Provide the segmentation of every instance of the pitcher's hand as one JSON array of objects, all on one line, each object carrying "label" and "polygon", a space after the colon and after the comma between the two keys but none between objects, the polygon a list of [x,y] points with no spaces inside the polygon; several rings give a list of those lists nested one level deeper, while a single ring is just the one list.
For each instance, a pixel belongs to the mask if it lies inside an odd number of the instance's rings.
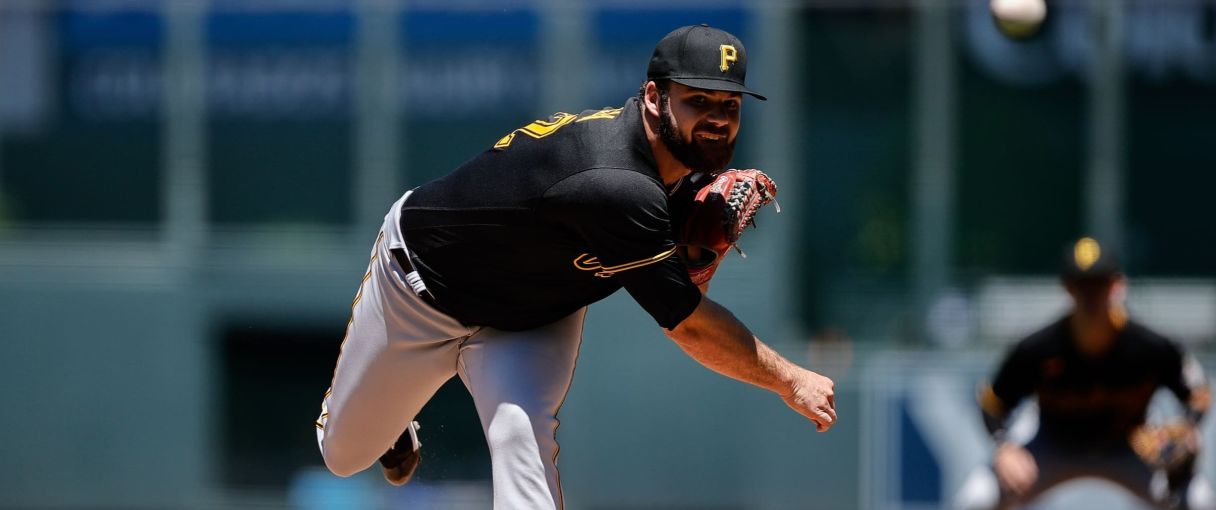
[{"label": "pitcher's hand", "polygon": [[789,391],[782,395],[782,399],[790,407],[815,423],[819,432],[827,431],[837,420],[834,399],[834,382],[828,378],[808,370],[803,370],[797,379],[791,383]]}]

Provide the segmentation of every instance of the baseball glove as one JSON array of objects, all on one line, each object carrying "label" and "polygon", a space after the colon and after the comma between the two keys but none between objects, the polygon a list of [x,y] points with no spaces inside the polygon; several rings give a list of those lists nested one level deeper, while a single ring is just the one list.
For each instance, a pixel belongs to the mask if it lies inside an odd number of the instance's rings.
[{"label": "baseball glove", "polygon": [[696,285],[701,285],[709,281],[723,258],[732,246],[744,256],[736,244],[747,225],[755,225],[754,219],[761,207],[773,202],[778,213],[781,209],[775,202],[777,188],[771,179],[761,171],[753,169],[741,170],[732,169],[722,172],[696,193],[690,213],[678,236],[679,252],[688,268],[690,277]]},{"label": "baseball glove", "polygon": [[1132,448],[1148,465],[1171,473],[1192,469],[1199,450],[1199,436],[1191,422],[1177,421],[1158,425],[1143,425],[1132,432],[1129,441]]}]

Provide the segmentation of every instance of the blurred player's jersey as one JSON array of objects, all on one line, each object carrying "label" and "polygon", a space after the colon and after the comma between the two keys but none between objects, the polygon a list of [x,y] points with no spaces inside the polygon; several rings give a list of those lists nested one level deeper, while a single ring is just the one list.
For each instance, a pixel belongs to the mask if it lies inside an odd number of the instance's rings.
[{"label": "blurred player's jersey", "polygon": [[1019,342],[1000,368],[992,385],[993,392],[1009,409],[1031,394],[1037,396],[1040,410],[1040,434],[1082,447],[1125,442],[1133,429],[1144,422],[1150,400],[1158,387],[1167,387],[1183,402],[1188,402],[1195,387],[1200,378],[1184,376],[1184,354],[1178,345],[1133,321],[1127,321],[1108,352],[1096,356],[1083,354],[1077,350],[1069,320],[1065,317]]}]

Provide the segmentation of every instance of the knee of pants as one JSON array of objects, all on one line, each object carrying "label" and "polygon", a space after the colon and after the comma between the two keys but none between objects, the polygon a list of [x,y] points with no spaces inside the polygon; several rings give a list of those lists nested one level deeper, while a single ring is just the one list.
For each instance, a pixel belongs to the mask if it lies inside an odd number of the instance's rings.
[{"label": "knee of pants", "polygon": [[379,454],[369,459],[369,454],[359,450],[366,450],[356,442],[342,440],[340,436],[323,434],[325,432],[319,432],[319,443],[323,459],[328,470],[340,477],[348,477],[366,469],[378,458]]},{"label": "knee of pants", "polygon": [[531,416],[519,406],[504,404],[497,408],[486,432],[486,440],[491,451],[513,451],[538,449],[542,450],[547,449],[549,441],[544,440],[543,424],[535,421],[546,418]]}]

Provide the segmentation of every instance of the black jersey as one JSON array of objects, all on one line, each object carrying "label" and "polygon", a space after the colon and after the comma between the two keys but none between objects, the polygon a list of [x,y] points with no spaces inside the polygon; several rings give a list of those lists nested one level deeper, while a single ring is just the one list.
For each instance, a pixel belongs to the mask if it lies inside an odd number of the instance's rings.
[{"label": "black jersey", "polygon": [[1025,397],[1035,393],[1040,407],[1040,433],[1080,446],[1125,442],[1130,432],[1144,422],[1150,399],[1159,387],[1167,387],[1184,403],[1190,399],[1192,389],[1184,376],[1184,354],[1178,345],[1133,321],[1128,321],[1118,334],[1110,350],[1103,355],[1089,356],[1078,352],[1067,316],[1028,337],[1017,344],[1002,364],[992,385],[993,392],[1010,409]]},{"label": "black jersey", "polygon": [[524,330],[548,324],[609,295],[622,287],[664,328],[673,329],[699,304],[701,295],[675,251],[666,190],[660,178],[644,129],[637,100],[629,99],[623,107],[583,112],[577,115],[561,113],[512,131],[490,149],[443,177],[417,188],[402,207],[401,228],[408,248],[415,254],[416,268],[440,307],[463,323],[507,330]]}]

